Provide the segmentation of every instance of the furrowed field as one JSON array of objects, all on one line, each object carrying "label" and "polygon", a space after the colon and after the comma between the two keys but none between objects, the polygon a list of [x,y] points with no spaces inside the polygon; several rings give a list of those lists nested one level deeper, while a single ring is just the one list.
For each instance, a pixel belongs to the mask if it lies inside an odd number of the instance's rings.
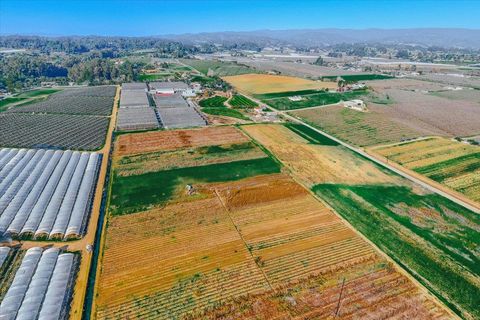
[{"label": "furrowed field", "polygon": [[397,142],[402,140],[421,136],[425,132],[410,128],[406,125],[400,122],[396,122],[383,113],[386,107],[383,106],[378,108],[369,104],[370,112],[360,112],[348,109],[341,106],[331,106],[307,110],[302,110],[289,113],[318,128],[335,136],[348,143],[361,146],[374,145],[384,143]]},{"label": "furrowed field", "polygon": [[226,76],[232,76],[252,73],[256,73],[256,70],[245,65],[240,64],[235,62],[230,62],[207,60],[183,59],[182,62],[194,68],[204,75],[213,76],[217,76],[221,77]]},{"label": "furrowed field", "polygon": [[475,201],[480,201],[480,147],[469,145],[457,141],[436,137],[390,146],[372,148],[373,151],[389,159],[402,165],[407,168],[415,171],[464,194]]},{"label": "furrowed field", "polygon": [[[303,99],[299,101],[292,101],[287,97],[282,97],[266,99],[262,99],[263,102],[279,110],[287,110],[300,109],[320,106],[334,104],[344,101],[361,98],[368,93],[366,90],[359,90],[355,91],[342,93],[336,92],[327,92],[322,91],[315,93],[311,93],[302,95],[298,95]],[[292,93],[298,93],[297,91]],[[290,94],[291,96],[295,94]]]},{"label": "furrowed field", "polygon": [[[437,83],[408,79],[393,79],[369,81],[368,84],[371,91],[359,98],[366,101],[368,112],[358,112],[337,106],[330,106],[306,110],[293,111],[291,114],[351,144],[359,146],[369,146],[399,142],[418,137],[435,136],[454,137],[473,136],[480,133],[480,114],[478,110],[480,104],[478,90],[470,90],[466,89],[457,91],[446,90],[443,86]],[[293,109],[289,105],[293,106],[308,103],[308,100],[290,102],[286,101],[277,107]],[[276,99],[265,101],[270,104],[275,103]]]},{"label": "furrowed field", "polygon": [[224,116],[236,118],[244,120],[250,120],[247,117],[237,110],[226,107],[224,103],[227,101],[227,98],[219,96],[214,97],[208,98],[200,101],[199,105],[200,104],[202,112],[212,115]]},{"label": "furrowed field", "polygon": [[242,95],[236,94],[229,100],[229,104],[233,107],[236,108],[240,108],[242,109],[247,108],[252,108],[257,106],[257,103],[256,103]]},{"label": "furrowed field", "polygon": [[[450,314],[421,290],[332,212],[286,174],[276,160],[266,153],[250,138],[234,127],[217,127],[194,130],[182,130],[123,135],[118,138],[113,165],[113,182],[111,191],[109,217],[96,305],[96,316],[100,319],[219,319],[228,315],[236,319],[265,318],[334,318],[348,319],[353,316],[394,317],[407,317],[421,316],[426,319],[447,319]],[[301,127],[292,126],[287,132],[302,134],[312,144],[337,148],[333,141],[315,135]],[[188,183],[195,189],[190,193],[184,188]],[[383,173],[371,179],[383,179]],[[339,293],[343,298],[338,308]]]},{"label": "furrowed field", "polygon": [[[474,213],[403,179],[383,170],[367,160],[340,146],[315,145],[286,127],[277,125],[243,126],[246,132],[270,150],[287,167],[291,169],[294,176],[312,189],[317,196],[323,199],[356,228],[414,276],[418,280],[433,292],[454,310],[466,318],[475,319],[480,316],[477,306],[479,305],[480,275],[478,251],[480,240],[478,236],[480,228],[480,218]],[[316,161],[307,162],[303,159],[316,158]],[[326,170],[325,164],[330,164]],[[304,135],[309,133],[304,130]]]}]

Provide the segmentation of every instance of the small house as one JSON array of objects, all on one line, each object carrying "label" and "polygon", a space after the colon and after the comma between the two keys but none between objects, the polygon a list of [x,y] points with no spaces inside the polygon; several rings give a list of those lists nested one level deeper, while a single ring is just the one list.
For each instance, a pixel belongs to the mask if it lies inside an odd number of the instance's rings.
[{"label": "small house", "polygon": [[361,112],[367,111],[365,103],[361,100],[357,99],[353,99],[355,100],[345,101],[343,102],[343,106],[350,109],[358,111],[363,111]]}]

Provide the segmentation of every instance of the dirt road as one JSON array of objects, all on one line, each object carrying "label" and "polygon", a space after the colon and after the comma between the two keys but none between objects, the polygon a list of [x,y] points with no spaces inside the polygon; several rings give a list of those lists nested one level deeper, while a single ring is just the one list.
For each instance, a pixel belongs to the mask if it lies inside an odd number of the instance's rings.
[{"label": "dirt road", "polygon": [[71,307],[70,316],[70,320],[81,320],[83,311],[85,295],[86,292],[92,257],[92,252],[87,251],[87,245],[93,245],[94,243],[100,211],[105,180],[108,168],[107,168],[112,141],[112,134],[115,127],[117,111],[117,107],[119,98],[119,87],[117,87],[117,92],[115,97],[108,131],[103,148],[97,152],[102,154],[102,162],[99,172],[97,185],[93,202],[91,215],[89,219],[89,223],[84,237],[80,239],[66,242],[56,241],[14,241],[12,245],[20,244],[22,249],[26,249],[34,247],[46,247],[50,246],[60,248],[65,248],[70,251],[76,251],[81,253],[81,260],[77,275]]},{"label": "dirt road", "polygon": [[319,133],[333,140],[347,148],[378,164],[419,185],[430,191],[438,194],[476,213],[480,213],[480,205],[453,191],[445,187],[439,185],[435,186],[431,180],[426,178],[420,177],[420,175],[414,175],[406,169],[400,166],[389,163],[378,157],[372,155],[359,148],[350,145],[329,134],[310,125],[299,119],[288,114],[287,112],[278,110],[244,93],[243,94],[250,99],[261,105],[265,105],[269,110],[276,112],[285,118],[294,122],[302,124]]}]

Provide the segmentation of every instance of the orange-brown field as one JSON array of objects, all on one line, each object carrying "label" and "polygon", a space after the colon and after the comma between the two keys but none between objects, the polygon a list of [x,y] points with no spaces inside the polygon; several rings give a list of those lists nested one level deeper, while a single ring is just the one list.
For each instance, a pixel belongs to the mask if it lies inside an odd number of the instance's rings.
[{"label": "orange-brown field", "polygon": [[289,168],[302,183],[309,187],[321,183],[345,183],[354,184],[377,183],[391,183],[396,182],[396,178],[380,170],[376,166],[369,162],[365,161],[343,147],[313,144],[309,144],[307,141],[284,126],[268,124],[264,125],[246,126],[242,127],[246,132],[272,152]]},{"label": "orange-brown field", "polygon": [[223,80],[230,83],[233,86],[240,91],[250,94],[260,94],[278,92],[296,91],[314,89],[337,89],[337,82],[330,82],[314,81],[301,78],[277,75],[257,74],[245,74],[243,75],[231,76],[223,77]]},{"label": "orange-brown field", "polygon": [[249,319],[253,317],[260,319],[299,319],[364,317],[369,318],[407,318],[421,315],[424,319],[447,318],[448,314],[412,282],[399,272],[346,224],[284,173],[250,178],[234,182],[210,184],[205,186],[205,199],[169,205],[165,208],[112,218],[109,222],[97,303],[97,318],[102,319]]},{"label": "orange-brown field", "polygon": [[174,150],[181,148],[196,147],[212,145],[229,144],[246,142],[250,141],[245,135],[234,127],[223,126],[221,127],[207,127],[199,129],[191,130],[157,131],[136,134],[120,135],[117,139],[114,152],[116,156],[121,156],[158,151]]}]

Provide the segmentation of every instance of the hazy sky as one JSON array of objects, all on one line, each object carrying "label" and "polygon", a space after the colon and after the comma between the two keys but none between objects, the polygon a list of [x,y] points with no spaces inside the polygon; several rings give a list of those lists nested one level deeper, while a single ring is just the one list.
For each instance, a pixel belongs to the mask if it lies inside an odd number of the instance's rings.
[{"label": "hazy sky", "polygon": [[111,1],[76,0],[50,1],[0,0],[0,34],[80,35],[116,35],[139,36],[219,31],[239,31],[265,29],[338,28],[402,28],[425,27],[455,27],[480,29],[480,0],[462,1],[432,1],[428,0],[406,1],[385,0],[369,1],[350,0],[336,1],[304,1],[300,0],[282,1],[261,0],[257,1],[132,1]]}]

